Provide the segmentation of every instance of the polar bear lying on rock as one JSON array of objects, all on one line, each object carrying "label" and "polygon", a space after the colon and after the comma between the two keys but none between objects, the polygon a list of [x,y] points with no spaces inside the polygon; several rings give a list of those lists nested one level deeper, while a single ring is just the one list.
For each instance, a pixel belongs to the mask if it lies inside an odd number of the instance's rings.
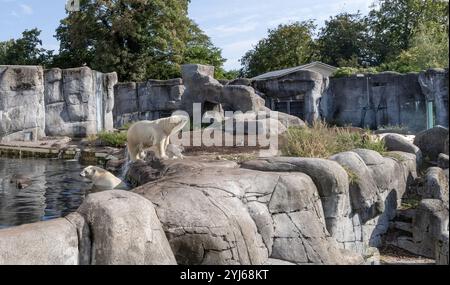
[{"label": "polar bear lying on rock", "polygon": [[123,181],[115,176],[111,173],[99,167],[93,166],[89,166],[84,169],[79,175],[90,180],[93,182],[95,188],[99,190],[112,190],[117,189],[124,190],[128,190],[129,188]]},{"label": "polar bear lying on rock", "polygon": [[127,146],[129,155],[131,161],[136,161],[143,158],[142,153],[145,148],[155,147],[156,156],[161,159],[167,159],[169,158],[166,153],[167,148],[170,143],[170,136],[177,134],[178,132],[182,130],[189,120],[188,117],[180,115],[174,115],[174,116],[153,121],[141,121],[132,125],[128,131],[127,138]]}]

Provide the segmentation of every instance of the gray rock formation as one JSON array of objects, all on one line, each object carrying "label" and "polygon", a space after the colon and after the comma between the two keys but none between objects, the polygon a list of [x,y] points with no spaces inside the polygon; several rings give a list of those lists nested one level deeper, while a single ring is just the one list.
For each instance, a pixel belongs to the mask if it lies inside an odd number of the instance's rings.
[{"label": "gray rock formation", "polygon": [[[362,170],[355,171],[356,180],[364,173],[364,181],[354,181],[357,186],[365,190],[364,194],[368,196],[369,202],[361,201],[361,189],[353,189],[349,184],[349,175],[344,168],[334,161],[320,159],[300,158],[279,158],[261,159],[243,163],[243,168],[272,172],[299,172],[304,173],[311,177],[316,185],[322,202],[327,229],[336,240],[340,247],[365,255],[370,255],[368,251],[370,247],[379,247],[382,243],[382,236],[388,231],[390,221],[395,217],[397,208],[409,184],[417,175],[415,159],[415,155],[406,153],[395,153],[403,159],[399,160],[389,157],[383,157],[372,150],[354,150],[354,155],[346,154],[339,158],[340,162],[355,169],[358,165]],[[361,211],[366,204],[372,206],[368,209],[376,209],[376,211]]]},{"label": "gray rock formation", "polygon": [[261,97],[257,95],[252,87],[240,85],[228,85],[224,86],[214,79],[214,67],[201,65],[182,65],[182,72],[183,82],[186,89],[183,98],[182,109],[192,114],[193,103],[201,103],[203,112],[210,111],[219,106],[225,111],[240,111],[244,113],[249,111],[258,112],[264,105],[264,101]]},{"label": "gray rock formation", "polygon": [[168,166],[165,177],[156,182],[147,184],[133,191],[142,195],[155,204],[157,212],[178,262],[182,264],[265,264],[274,259],[297,264],[329,264],[362,263],[362,258],[341,249],[326,229],[322,205],[318,191],[310,177],[301,173],[272,173],[241,169],[206,166],[193,166],[181,161]]},{"label": "gray rock formation", "polygon": [[[260,120],[265,120],[271,110],[264,106],[264,101],[251,86],[239,84],[222,85],[214,77],[214,67],[202,65],[183,65],[182,70],[182,79],[176,79],[165,81],[150,80],[144,83],[128,83],[118,84],[115,89],[115,94],[114,123],[115,127],[120,127],[129,122],[140,120],[152,120],[171,115],[176,110],[184,110],[193,116],[193,103],[201,105],[202,114],[211,117],[218,117],[223,120],[226,111],[249,113],[247,119],[259,125],[264,124]],[[296,126],[302,127],[306,124],[297,117],[277,112],[278,119],[285,127]],[[217,113],[211,115],[212,111]]]},{"label": "gray rock formation", "polygon": [[45,136],[45,118],[44,95],[43,72],[42,67],[34,66],[0,66],[0,142],[5,142],[17,140],[24,141],[35,141]]},{"label": "gray rock formation", "polygon": [[448,144],[449,132],[448,128],[442,127],[443,126],[438,126],[431,129],[423,131],[417,134],[414,141],[414,144],[419,147],[422,152],[424,158],[433,161],[437,161],[439,154],[443,153],[448,155]]},{"label": "gray rock formation", "polygon": [[323,159],[303,158],[269,158],[246,162],[242,164],[242,168],[264,171],[275,172],[301,172],[306,174],[311,177],[317,186],[323,207],[325,219],[328,231],[334,236],[338,235],[341,220],[349,216],[350,210],[349,184],[347,174],[343,168],[335,162]]},{"label": "gray rock formation", "polygon": [[0,230],[0,264],[5,265],[75,265],[79,264],[79,252],[78,248],[79,244],[76,226],[64,218],[45,222],[32,224],[6,229]]},{"label": "gray rock formation", "polygon": [[64,218],[6,229],[0,230],[0,264],[51,265],[152,265],[175,265],[176,261],[152,204],[147,200],[138,195],[124,191],[107,191],[89,195],[78,211]]},{"label": "gray rock formation", "polygon": [[374,218],[384,211],[382,202],[378,196],[378,188],[368,168],[361,157],[356,152],[346,152],[334,155],[329,159],[339,163],[348,173],[351,178],[349,191],[352,204],[353,211],[357,212],[361,218],[363,223]]},{"label": "gray rock formation", "polygon": [[419,82],[423,93],[428,101],[433,101],[434,103],[436,115],[436,124],[448,127],[449,121],[449,115],[448,104],[449,92],[448,85],[449,81],[448,74],[448,69],[430,69],[420,73],[419,78]]},{"label": "gray rock formation", "polygon": [[448,178],[445,174],[444,170],[440,168],[436,167],[432,167],[427,170],[424,180],[424,185],[419,193],[423,199],[438,199],[444,202],[448,209],[449,199],[449,187]]},{"label": "gray rock formation", "polygon": [[367,74],[361,77],[357,76],[338,78],[331,78],[329,87],[324,94],[320,103],[321,114],[326,121],[344,125],[350,124],[354,126],[376,128],[388,126],[402,126],[413,132],[423,131],[427,126],[427,101],[434,101],[436,119],[438,124],[448,127],[448,70],[430,70],[426,72],[402,74],[391,72],[385,72],[378,74]]},{"label": "gray rock formation", "polygon": [[420,166],[422,162],[422,153],[419,147],[418,147],[407,140],[401,135],[397,134],[388,134],[383,137],[383,139],[386,147],[388,151],[399,151],[409,153],[416,155],[417,161],[417,165]]},{"label": "gray rock formation", "polygon": [[135,194],[123,191],[108,191],[89,195],[78,211],[84,218],[89,225],[91,232],[91,264],[96,265],[119,265],[123,264],[132,265],[170,265],[176,264],[175,260],[152,204]]},{"label": "gray rock formation", "polygon": [[50,136],[59,136],[82,137],[95,134],[103,130],[113,130],[114,87],[117,82],[117,77],[116,73],[105,74],[92,70],[86,66],[81,68],[67,69],[63,70],[59,69],[54,69],[46,70],[44,76],[46,117],[45,115],[46,134]]},{"label": "gray rock formation", "polygon": [[[405,246],[410,251],[420,255],[434,259],[436,254],[436,247],[437,243],[441,238],[442,234],[447,233],[448,235],[449,214],[448,209],[448,204],[443,203],[441,200],[433,199],[424,199],[420,204],[418,209],[416,210],[416,214],[413,220],[413,244]],[[403,241],[406,243],[409,241]]]},{"label": "gray rock formation", "polygon": [[438,167],[442,168],[443,169],[448,169],[449,167],[449,155],[448,155],[441,153],[438,157]]},{"label": "gray rock formation", "polygon": [[[292,114],[301,118],[309,123],[311,123],[320,117],[319,110],[319,103],[323,93],[327,88],[329,83],[328,78],[324,78],[321,74],[313,71],[305,70],[301,70],[279,78],[273,78],[265,80],[257,80],[253,81],[252,86],[257,90],[263,93],[267,102],[266,106],[274,110]],[[283,102],[284,105],[289,106],[284,109],[277,109],[275,105],[279,102]],[[295,106],[292,102],[295,102]]]}]

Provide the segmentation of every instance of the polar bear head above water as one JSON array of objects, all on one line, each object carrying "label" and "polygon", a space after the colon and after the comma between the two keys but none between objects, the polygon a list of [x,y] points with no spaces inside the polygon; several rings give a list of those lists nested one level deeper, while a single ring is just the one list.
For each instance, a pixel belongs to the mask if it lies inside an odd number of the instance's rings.
[{"label": "polar bear head above water", "polygon": [[109,190],[118,189],[127,190],[128,186],[120,179],[115,176],[111,173],[99,167],[93,166],[89,166],[84,169],[79,175],[92,181],[95,187],[100,190]]}]

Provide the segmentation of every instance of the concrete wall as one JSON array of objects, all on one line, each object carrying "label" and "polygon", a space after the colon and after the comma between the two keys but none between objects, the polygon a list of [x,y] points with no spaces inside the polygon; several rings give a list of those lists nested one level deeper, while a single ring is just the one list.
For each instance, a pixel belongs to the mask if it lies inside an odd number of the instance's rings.
[{"label": "concrete wall", "polygon": [[426,109],[427,101],[433,101],[435,106],[436,123],[448,127],[448,70],[432,70],[420,73],[399,74],[391,72],[387,72],[374,75],[366,75],[362,77],[355,76],[342,78],[331,78],[329,87],[323,96],[320,105],[321,114],[326,121],[340,125],[350,124],[354,126],[376,129],[383,126],[404,126],[414,133],[426,129],[427,125],[427,113]]},{"label": "concrete wall", "polygon": [[45,122],[44,92],[43,75],[43,68],[36,66],[0,66],[0,142],[6,142],[14,140],[36,140],[44,136]]},{"label": "concrete wall", "polygon": [[420,131],[427,128],[427,102],[434,102],[435,125],[448,126],[448,70],[436,69],[431,69],[420,73],[401,74],[393,72],[387,72],[374,75],[356,76],[341,78],[323,78],[320,74],[310,71],[300,71],[274,79],[252,81],[252,86],[259,92],[263,93],[266,101],[266,106],[276,111],[280,111],[295,115],[311,123],[315,119],[322,118],[331,123],[335,123],[339,125],[350,125],[375,129],[384,126],[403,126],[414,132]]}]

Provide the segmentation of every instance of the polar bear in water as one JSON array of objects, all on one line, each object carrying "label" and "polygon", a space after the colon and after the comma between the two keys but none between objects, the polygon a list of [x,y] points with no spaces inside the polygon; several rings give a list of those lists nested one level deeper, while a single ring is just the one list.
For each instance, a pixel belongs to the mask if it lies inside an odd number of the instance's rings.
[{"label": "polar bear in water", "polygon": [[89,166],[84,169],[79,175],[90,180],[93,182],[95,188],[99,190],[112,190],[117,189],[124,190],[128,190],[129,188],[123,181],[115,176],[111,173],[99,167],[93,166]]},{"label": "polar bear in water", "polygon": [[136,161],[142,158],[142,151],[146,148],[155,147],[156,156],[162,159],[167,159],[169,158],[166,153],[167,148],[170,143],[170,136],[177,134],[178,132],[182,130],[189,120],[189,117],[180,115],[174,115],[174,116],[153,121],[141,121],[132,125],[128,131],[127,138],[127,146],[131,162],[132,161]]}]

